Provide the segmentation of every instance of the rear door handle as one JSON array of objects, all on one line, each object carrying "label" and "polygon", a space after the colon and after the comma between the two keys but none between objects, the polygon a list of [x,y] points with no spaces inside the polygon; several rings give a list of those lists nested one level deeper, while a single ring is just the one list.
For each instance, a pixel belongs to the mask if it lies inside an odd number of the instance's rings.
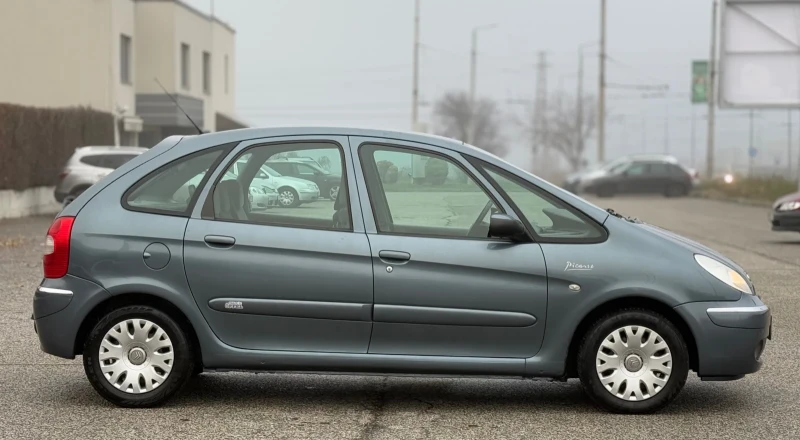
[{"label": "rear door handle", "polygon": [[397,251],[384,250],[379,252],[379,256],[381,260],[387,263],[401,264],[409,261],[411,257],[409,253],[405,252]]},{"label": "rear door handle", "polygon": [[208,244],[225,247],[229,247],[235,244],[235,238],[228,236],[212,235],[208,235],[204,237],[204,241]]}]

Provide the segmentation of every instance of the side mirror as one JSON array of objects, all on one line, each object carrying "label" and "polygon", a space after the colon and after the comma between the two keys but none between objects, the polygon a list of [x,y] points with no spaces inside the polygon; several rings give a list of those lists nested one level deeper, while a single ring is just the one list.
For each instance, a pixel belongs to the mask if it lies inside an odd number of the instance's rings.
[{"label": "side mirror", "polygon": [[497,213],[490,216],[489,237],[502,238],[506,238],[515,241],[523,241],[525,238],[525,230],[523,224],[519,221],[505,214]]}]

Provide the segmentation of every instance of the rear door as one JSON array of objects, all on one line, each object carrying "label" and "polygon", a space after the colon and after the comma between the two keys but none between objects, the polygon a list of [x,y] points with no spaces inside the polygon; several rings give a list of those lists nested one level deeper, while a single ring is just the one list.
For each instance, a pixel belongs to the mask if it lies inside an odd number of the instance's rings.
[{"label": "rear door", "polygon": [[[185,261],[186,275],[197,303],[215,334],[226,344],[245,349],[361,353],[366,353],[370,337],[373,282],[369,243],[364,233],[352,171],[344,165],[350,163],[347,137],[291,138],[245,142],[235,148],[211,178],[201,194],[202,207],[198,206],[188,223],[185,235]],[[334,163],[347,178],[348,184],[338,202],[327,201],[305,206],[260,212],[249,212],[244,198],[252,180],[266,161],[278,154],[291,152],[335,157]],[[236,179],[220,179],[238,159]],[[355,200],[355,215],[351,216],[350,200]]]},{"label": "rear door", "polygon": [[533,356],[539,348],[544,334],[547,299],[547,280],[545,262],[540,246],[535,243],[517,243],[487,238],[489,217],[493,211],[514,214],[509,207],[463,157],[448,150],[415,143],[351,137],[351,142],[358,152],[355,169],[364,174],[359,176],[360,194],[372,255],[375,296],[373,332],[369,352],[381,354],[522,358]]}]

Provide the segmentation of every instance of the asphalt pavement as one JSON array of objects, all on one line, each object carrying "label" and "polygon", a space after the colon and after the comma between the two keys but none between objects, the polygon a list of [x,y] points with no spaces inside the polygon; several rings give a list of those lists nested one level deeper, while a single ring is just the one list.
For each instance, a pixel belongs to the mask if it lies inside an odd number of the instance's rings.
[{"label": "asphalt pavement", "polygon": [[506,379],[476,379],[227,373],[200,375],[185,393],[158,409],[133,410],[116,408],[99,397],[86,380],[80,360],[65,360],[42,354],[30,320],[32,295],[41,278],[42,239],[51,219],[42,217],[0,222],[0,293],[5,300],[0,312],[0,438],[53,438],[88,439],[92,438],[393,439],[648,439],[800,439],[800,303],[797,298],[800,287],[800,234],[769,232],[766,209],[697,199],[615,198],[594,201],[598,204],[678,232],[725,253],[748,271],[759,293],[774,312],[773,340],[767,346],[766,363],[760,372],[738,381],[722,383],[702,382],[692,375],[676,401],[660,413],[647,416],[617,416],[598,411],[586,400],[577,381],[561,383]]}]

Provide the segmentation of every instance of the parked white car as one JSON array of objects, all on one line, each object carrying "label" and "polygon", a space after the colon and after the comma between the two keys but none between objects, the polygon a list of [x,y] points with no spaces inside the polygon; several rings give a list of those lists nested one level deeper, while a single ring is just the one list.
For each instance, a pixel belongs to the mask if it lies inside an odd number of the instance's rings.
[{"label": "parked white car", "polygon": [[320,195],[320,190],[316,183],[303,179],[292,177],[284,176],[279,173],[267,165],[263,165],[253,180],[252,185],[272,188],[278,191],[278,205],[285,208],[298,206],[303,203],[313,202],[319,199]]}]

